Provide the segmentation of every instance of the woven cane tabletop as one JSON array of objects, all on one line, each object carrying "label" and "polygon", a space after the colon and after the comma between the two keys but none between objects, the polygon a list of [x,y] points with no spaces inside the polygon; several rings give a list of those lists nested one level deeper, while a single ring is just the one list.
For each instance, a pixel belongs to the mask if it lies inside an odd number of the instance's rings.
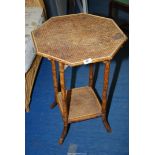
[{"label": "woven cane tabletop", "polygon": [[75,14],[56,17],[52,17],[47,21],[39,28],[32,32],[32,36],[37,50],[37,54],[47,58],[56,60],[62,62],[71,66],[75,66],[83,64],[97,62],[112,59],[115,54],[127,39],[125,35],[112,19],[97,16],[89,14],[79,13],[81,14]]}]

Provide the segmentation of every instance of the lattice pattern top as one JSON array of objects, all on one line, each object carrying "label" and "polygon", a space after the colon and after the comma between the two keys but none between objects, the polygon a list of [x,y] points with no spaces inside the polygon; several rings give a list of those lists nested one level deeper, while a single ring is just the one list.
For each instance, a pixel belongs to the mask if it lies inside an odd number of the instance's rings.
[{"label": "lattice pattern top", "polygon": [[33,39],[37,50],[37,54],[48,58],[49,59],[54,59],[62,62],[71,66],[75,66],[83,64],[84,62],[87,63],[86,59],[89,62],[97,62],[106,60],[110,60],[126,40],[127,38],[125,35],[116,24],[113,20],[108,18],[96,16],[95,15],[87,14],[79,13],[81,14],[75,14],[56,17],[52,17],[47,21],[39,28],[32,32]]}]

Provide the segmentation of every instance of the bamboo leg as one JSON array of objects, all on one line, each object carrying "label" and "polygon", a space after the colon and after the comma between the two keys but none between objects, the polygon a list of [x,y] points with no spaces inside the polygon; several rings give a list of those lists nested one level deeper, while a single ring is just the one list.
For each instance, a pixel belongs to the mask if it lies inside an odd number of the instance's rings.
[{"label": "bamboo leg", "polygon": [[63,64],[59,62],[59,66],[60,78],[61,91],[62,95],[63,109],[63,116],[64,126],[61,136],[59,140],[59,144],[62,144],[67,134],[68,128],[68,111],[66,99],[66,93],[65,86],[64,71],[64,64]]},{"label": "bamboo leg", "polygon": [[90,64],[89,67],[89,86],[92,87],[93,87],[93,64]]},{"label": "bamboo leg", "polygon": [[51,60],[52,68],[53,82],[54,86],[55,98],[54,102],[51,104],[51,108],[54,108],[57,104],[57,99],[58,89],[58,85],[56,72],[56,68],[55,61],[53,60]]},{"label": "bamboo leg", "polygon": [[110,62],[109,61],[105,61],[107,62],[103,62],[105,63],[104,76],[104,84],[102,96],[102,119],[105,127],[108,132],[111,132],[112,131],[110,126],[107,120],[106,112],[107,100],[107,96],[108,84],[109,76],[110,66]]}]

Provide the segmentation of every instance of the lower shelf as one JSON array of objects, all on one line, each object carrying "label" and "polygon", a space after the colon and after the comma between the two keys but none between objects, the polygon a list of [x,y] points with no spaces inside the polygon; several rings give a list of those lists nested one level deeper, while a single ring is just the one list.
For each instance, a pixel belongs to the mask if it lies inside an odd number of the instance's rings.
[{"label": "lower shelf", "polygon": [[[67,92],[67,102],[69,109],[69,114],[68,121],[69,123],[73,122],[82,121],[88,119],[94,118],[100,116],[101,116],[101,105],[98,100],[98,99],[95,94],[92,88],[87,86],[88,87],[73,88],[75,89],[69,90]],[[58,102],[62,115],[63,113],[63,109],[62,96],[61,92],[59,92],[57,98],[58,98]]]}]

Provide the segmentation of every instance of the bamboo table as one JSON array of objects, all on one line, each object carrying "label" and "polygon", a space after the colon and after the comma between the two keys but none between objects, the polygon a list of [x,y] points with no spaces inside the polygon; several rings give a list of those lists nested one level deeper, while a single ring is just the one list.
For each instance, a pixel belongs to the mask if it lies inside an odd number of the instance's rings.
[{"label": "bamboo table", "polygon": [[[37,54],[47,58],[51,61],[55,95],[55,101],[52,106],[53,107],[58,104],[63,118],[64,126],[61,136],[58,143],[62,144],[67,133],[68,125],[73,122],[77,122],[101,116],[106,129],[110,132],[111,128],[107,120],[106,113],[107,97],[108,81],[110,66],[110,61],[119,49],[127,39],[125,35],[116,24],[113,20],[108,18],[87,14],[79,13],[81,14],[75,14],[56,17],[52,17],[36,30],[32,32],[32,36],[36,47]],[[89,79],[89,86],[79,88],[75,88],[70,90],[66,90],[65,86],[64,67],[66,64],[72,67],[86,64],[90,64]],[[104,75],[104,83],[102,95],[102,103],[100,103],[97,97],[94,92],[93,87],[93,64],[97,62],[102,62],[105,64]],[[59,93],[58,86],[58,82],[56,72],[56,60],[59,64],[60,82],[61,90]]]}]

